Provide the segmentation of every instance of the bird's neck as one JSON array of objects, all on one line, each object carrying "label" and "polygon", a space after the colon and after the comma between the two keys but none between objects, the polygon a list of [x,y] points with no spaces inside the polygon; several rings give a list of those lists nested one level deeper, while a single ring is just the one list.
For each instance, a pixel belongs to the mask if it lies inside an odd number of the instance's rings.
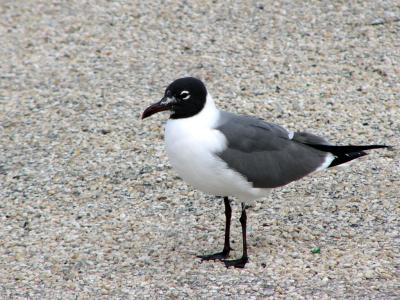
[{"label": "bird's neck", "polygon": [[217,123],[220,113],[215,104],[211,96],[208,93],[207,97],[206,102],[202,110],[196,114],[190,117],[177,119],[170,119],[169,122],[180,123],[184,126],[189,127],[214,128]]}]

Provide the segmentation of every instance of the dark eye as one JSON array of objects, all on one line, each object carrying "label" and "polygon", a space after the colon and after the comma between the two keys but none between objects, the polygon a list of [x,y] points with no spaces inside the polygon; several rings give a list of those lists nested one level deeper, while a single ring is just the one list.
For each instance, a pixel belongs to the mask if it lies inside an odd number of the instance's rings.
[{"label": "dark eye", "polygon": [[186,100],[190,98],[190,95],[188,91],[183,91],[180,93],[180,97],[182,100]]}]

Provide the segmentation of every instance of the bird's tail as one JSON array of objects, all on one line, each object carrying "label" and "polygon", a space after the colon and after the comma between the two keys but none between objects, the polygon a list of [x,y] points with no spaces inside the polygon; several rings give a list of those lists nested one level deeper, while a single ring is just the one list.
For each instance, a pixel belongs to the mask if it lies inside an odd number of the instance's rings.
[{"label": "bird's tail", "polygon": [[329,166],[329,168],[345,163],[357,158],[367,155],[367,153],[363,150],[368,150],[380,148],[391,148],[390,146],[384,145],[375,145],[355,146],[351,145],[345,146],[323,145],[307,144],[310,146],[318,150],[331,153],[336,157]]}]

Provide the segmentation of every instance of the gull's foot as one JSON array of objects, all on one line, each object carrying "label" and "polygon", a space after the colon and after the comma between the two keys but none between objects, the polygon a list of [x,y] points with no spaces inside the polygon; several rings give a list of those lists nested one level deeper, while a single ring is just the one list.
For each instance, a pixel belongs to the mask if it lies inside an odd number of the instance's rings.
[{"label": "gull's foot", "polygon": [[229,251],[224,250],[221,252],[209,255],[199,255],[196,257],[201,258],[201,261],[218,260],[222,260],[226,259],[229,255]]},{"label": "gull's foot", "polygon": [[244,256],[239,259],[233,260],[223,260],[224,263],[227,268],[232,267],[232,266],[236,268],[244,268],[247,262],[248,262],[248,257],[246,256]]}]

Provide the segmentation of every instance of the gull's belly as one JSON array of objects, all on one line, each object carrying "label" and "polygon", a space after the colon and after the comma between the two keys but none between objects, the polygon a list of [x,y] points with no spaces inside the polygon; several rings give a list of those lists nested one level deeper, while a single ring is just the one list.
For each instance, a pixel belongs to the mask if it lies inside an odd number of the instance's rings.
[{"label": "gull's belly", "polygon": [[199,135],[195,138],[190,137],[175,139],[166,143],[166,150],[171,164],[177,172],[185,181],[201,191],[217,195],[224,192],[224,188],[221,181],[223,181],[221,177],[223,175],[221,171],[225,169],[224,165],[214,153],[209,149],[210,143],[206,141],[199,142]]},{"label": "gull's belly", "polygon": [[226,145],[226,140],[222,133],[215,129],[189,130],[186,128],[177,127],[167,123],[165,134],[166,145],[166,149],[171,165],[184,180],[191,185],[200,190],[207,193],[219,196],[234,196],[239,198],[243,201],[251,200],[260,197],[266,193],[262,189],[254,188],[246,179],[238,173],[228,168],[227,164],[216,155],[225,149]]}]

